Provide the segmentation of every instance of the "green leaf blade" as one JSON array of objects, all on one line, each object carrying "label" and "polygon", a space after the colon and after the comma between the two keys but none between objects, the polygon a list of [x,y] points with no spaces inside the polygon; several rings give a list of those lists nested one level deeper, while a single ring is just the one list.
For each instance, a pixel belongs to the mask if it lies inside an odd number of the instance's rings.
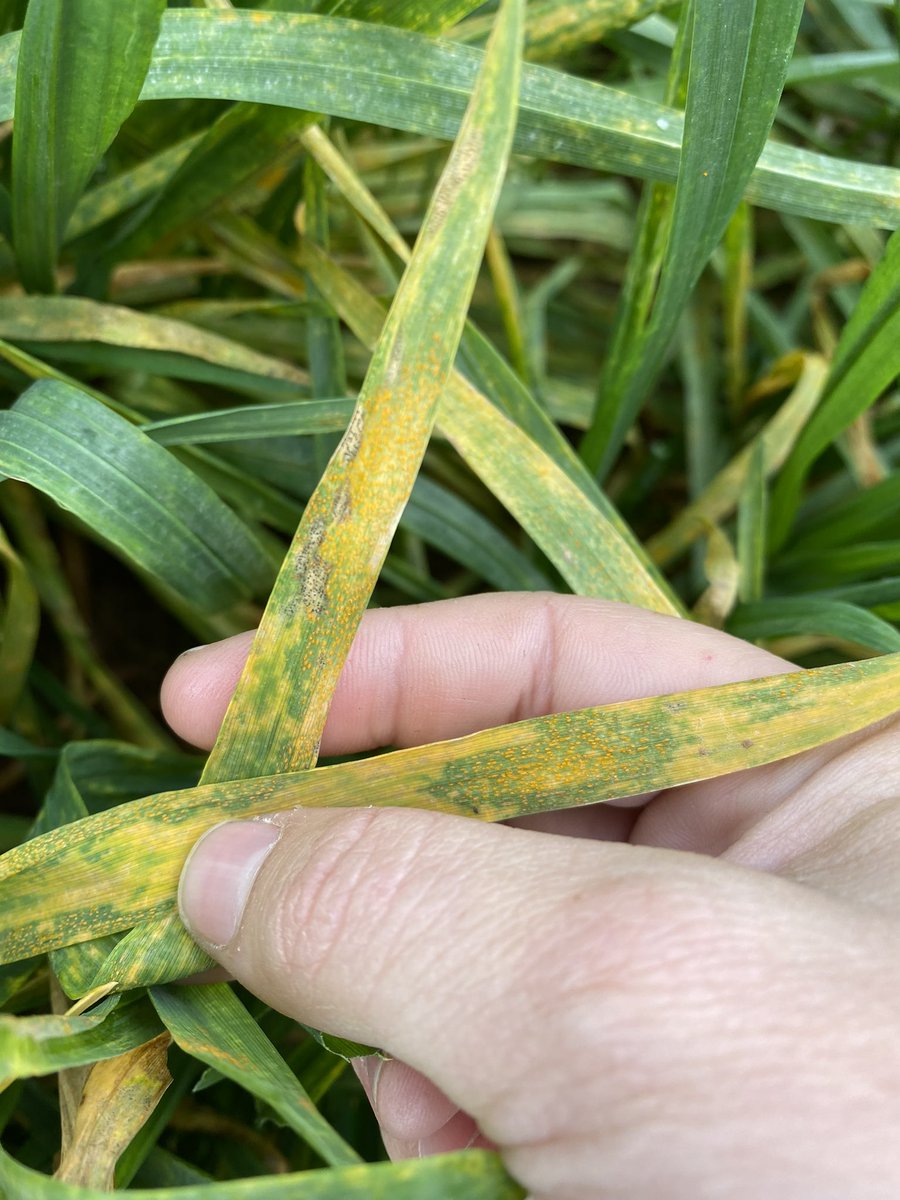
[{"label": "green leaf blade", "polygon": [[266,556],[242,521],[192,472],[136,428],[78,389],[47,379],[29,387],[13,408],[0,413],[0,471],[37,487],[79,517],[124,558],[156,580],[157,584],[202,611],[217,612],[264,588],[272,570]]},{"label": "green leaf blade", "polygon": [[900,234],[900,230],[891,237],[883,258],[870,277],[859,304],[845,327],[837,347],[822,402],[804,429],[777,483],[772,500],[770,537],[774,549],[783,545],[791,529],[804,480],[811,466],[829,444],[872,405],[900,374]]},{"label": "green leaf blade", "polygon": [[[179,1182],[181,1186],[142,1188],[135,1193],[143,1200],[523,1200],[524,1192],[507,1174],[498,1154],[482,1150],[468,1151],[394,1163],[378,1163],[241,1179],[226,1182],[206,1181],[201,1184]],[[6,1195],[34,1200],[105,1200],[110,1193],[68,1184],[27,1167],[0,1148],[0,1182],[7,1190]]]},{"label": "green leaf blade", "polygon": [[138,99],[158,33],[165,0],[135,0],[127,5],[110,5],[103,0],[34,0],[28,5],[17,65],[16,102],[18,111],[13,148],[12,214],[16,249],[24,285],[31,290],[55,291],[54,269],[57,249],[71,214],[98,161]]},{"label": "green leaf blade", "polygon": [[[395,299],[371,363],[351,422],[309,505],[276,585],[208,766],[208,779],[230,779],[257,772],[262,764],[276,771],[309,764],[318,744],[331,693],[421,462],[445,379],[450,372],[511,145],[518,91],[522,18],[520,0],[506,0],[463,126],[430,206],[414,254]],[[289,654],[297,666],[273,682],[270,664],[272,653],[283,664]],[[283,699],[277,719],[272,718],[272,682]]]},{"label": "green leaf blade", "polygon": [[151,1000],[162,1021],[183,1050],[236,1082],[267,1103],[333,1167],[361,1162],[359,1157],[318,1112],[293,1072],[226,983],[219,983],[168,990],[163,988],[150,989]]},{"label": "green leaf blade", "polygon": [[[407,31],[302,15],[177,10],[166,12],[142,100],[214,95],[234,100],[287,105],[449,139],[454,137],[482,55],[476,49],[428,39]],[[543,67],[528,65],[523,69],[520,117],[514,145],[516,152],[595,169],[619,171],[640,178],[673,183],[677,177],[684,117],[676,109]],[[900,172],[886,166],[845,160],[769,141],[747,188],[747,200],[776,210],[840,222],[865,222],[891,229],[900,224]],[[0,121],[14,114],[14,69],[20,36],[14,32],[0,39]],[[321,63],[340,64],[341,87],[330,86]],[[384,77],[399,81],[385,88]]]},{"label": "green leaf blade", "polygon": [[693,0],[685,11],[691,42],[683,142],[671,221],[655,299],[647,321],[635,327],[614,373],[603,374],[594,421],[582,444],[583,457],[601,478],[608,472],[653,383],[660,374],[686,302],[746,190],[773,123],[803,10],[803,0]]}]

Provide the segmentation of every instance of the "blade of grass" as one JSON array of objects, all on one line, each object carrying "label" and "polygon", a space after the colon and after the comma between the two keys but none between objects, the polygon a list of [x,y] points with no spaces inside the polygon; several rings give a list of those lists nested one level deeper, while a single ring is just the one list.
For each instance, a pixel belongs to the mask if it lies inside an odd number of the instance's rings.
[{"label": "blade of grass", "polygon": [[[308,507],[273,594],[204,777],[210,779],[236,779],[263,763],[276,770],[313,761],[331,693],[424,452],[443,385],[450,370],[509,152],[518,90],[521,4],[507,0],[502,9],[466,119],[430,206],[417,247],[387,319],[348,430]],[[272,664],[292,660],[299,665],[299,678],[283,677],[275,684],[286,700],[279,720],[272,721]]]},{"label": "blade of grass", "polygon": [[[576,592],[618,599],[674,615],[682,610],[649,567],[632,534],[554,426],[508,367],[471,328],[464,337],[464,351],[479,358],[528,430],[528,434],[491,403],[458,372],[453,373],[441,401],[438,425],[467,463],[516,518]],[[379,304],[366,290],[323,254],[304,246],[301,258],[322,292],[364,344],[374,345],[384,316]]]},{"label": "blade of grass", "polygon": [[869,541],[891,536],[896,531],[900,509],[900,473],[894,473],[883,481],[825,508],[798,526],[797,534],[791,549],[801,553],[815,549],[820,552],[861,541]]},{"label": "blade of grass", "polygon": [[793,552],[773,560],[772,569],[780,585],[796,584],[804,588],[883,575],[900,567],[900,540],[864,542],[844,547],[829,547],[827,555],[823,555],[819,549]]},{"label": "blade of grass", "polygon": [[832,82],[845,79],[868,81],[881,80],[888,83],[897,83],[897,47],[877,50],[849,51],[812,55],[796,55],[789,66],[786,85],[794,87],[810,83]]},{"label": "blade of grass", "polygon": [[725,259],[723,290],[726,347],[727,389],[730,411],[736,418],[741,413],[748,375],[747,357],[748,341],[748,302],[752,285],[754,250],[754,233],[753,216],[749,206],[743,201],[738,207],[726,231],[724,243]]},{"label": "blade of grass", "polygon": [[0,472],[24,480],[79,517],[121,556],[152,577],[161,590],[168,590],[199,610],[215,613],[264,588],[270,576],[269,562],[245,526],[192,472],[136,428],[81,391],[53,381],[40,381],[27,390],[11,409],[0,413]]},{"label": "blade of grass", "polygon": [[332,1167],[361,1162],[359,1155],[337,1134],[320,1114],[290,1068],[228,985],[220,983],[173,990],[153,988],[149,996],[161,1019],[182,1049],[243,1087],[266,1103]]},{"label": "blade of grass", "polygon": [[764,454],[761,442],[757,442],[753,448],[745,482],[739,499],[737,513],[737,554],[739,565],[739,598],[742,603],[749,603],[761,600],[763,596],[766,566],[766,539],[768,496],[766,486]]},{"label": "blade of grass", "polygon": [[[473,48],[432,41],[411,32],[314,17],[271,18],[268,26],[256,22],[251,42],[241,17],[176,11],[168,13],[143,97],[193,94],[184,58],[211,57],[221,75],[215,85],[205,76],[204,95],[212,86],[236,99],[274,101],[444,137],[453,137],[481,55]],[[535,66],[523,70],[522,112],[515,149],[520,152],[672,180],[677,172],[680,115],[668,109]],[[892,171],[856,166],[852,175],[836,163],[832,171],[827,158],[773,145],[759,181],[766,201],[781,209],[800,197],[823,202],[812,215],[823,216],[838,192],[858,194],[844,207],[848,219],[862,219],[865,188],[875,186],[896,223],[899,207]],[[321,88],[321,62],[339,63],[353,80],[336,100],[334,87]],[[404,78],[402,93],[380,87],[373,73]],[[279,71],[278,95],[273,95],[273,71]],[[278,67],[289,63],[290,79],[284,78]]]},{"label": "blade of grass", "polygon": [[[214,14],[180,9],[166,12],[142,100],[215,95],[236,100],[287,105],[449,139],[454,138],[482,56],[475,48],[429,39],[408,31],[302,15],[243,13]],[[535,65],[523,68],[520,121],[513,149],[536,157],[671,182],[677,178],[683,119],[677,110],[604,86]],[[767,207],[832,221],[867,222],[893,229],[900,223],[899,171],[861,162],[849,162],[770,141],[747,188],[747,200]],[[0,37],[0,120],[11,119],[14,111],[14,69],[19,34]],[[340,64],[342,84],[335,86],[334,71],[322,72],[322,63]]]},{"label": "blade of grass", "polygon": [[146,1042],[162,1031],[161,1023],[146,999],[125,1006],[116,995],[96,1006],[92,1012],[79,1016],[39,1016],[11,1017],[0,1013],[0,1076],[11,1079],[41,1075],[114,1057]]},{"label": "blade of grass", "polygon": [[96,1064],[88,1076],[78,1109],[71,1141],[62,1156],[55,1178],[74,1185],[108,1192],[113,1189],[116,1165],[120,1157],[155,1109],[172,1080],[167,1067],[167,1051],[172,1039],[167,1032],[112,1060]]},{"label": "blade of grass", "polygon": [[302,133],[301,142],[322,170],[337,186],[350,205],[403,261],[408,260],[408,251],[406,243],[394,227],[388,215],[344,157],[317,124]]},{"label": "blade of grass", "polygon": [[784,462],[797,439],[807,427],[811,414],[820,400],[826,383],[828,364],[821,356],[809,354],[792,360],[791,370],[800,369],[799,379],[789,397],[754,439],[720,471],[694,502],[685,507],[667,527],[648,541],[647,550],[657,564],[664,565],[674,560],[690,546],[709,524],[721,522],[734,511],[748,479],[754,453],[761,450],[763,478],[771,478]]},{"label": "blade of grass", "polygon": [[609,470],[651,387],[661,372],[686,301],[739,204],[771,130],[800,21],[804,0],[692,0],[685,10],[690,51],[683,146],[672,210],[672,222],[651,314],[617,365],[616,374],[604,371],[594,421],[582,443],[582,455],[601,479]]},{"label": "blade of grass", "polygon": [[[379,1163],[222,1182],[211,1181],[183,1186],[140,1189],[136,1194],[143,1200],[523,1200],[524,1191],[508,1177],[497,1154],[482,1150],[469,1151],[395,1163]],[[0,1184],[8,1189],[8,1196],[36,1200],[105,1200],[110,1193],[72,1187],[21,1164],[0,1148]]]},{"label": "blade of grass", "polygon": [[728,623],[728,631],[747,640],[756,640],[805,635],[825,636],[865,648],[877,654],[892,654],[900,649],[900,632],[889,623],[863,608],[845,601],[807,596],[800,597],[779,597],[753,604],[740,605]]},{"label": "blade of grass", "polygon": [[[900,575],[872,581],[845,585],[824,590],[814,595],[846,601],[876,610],[876,615],[885,616],[889,619],[897,619],[879,610],[883,608],[893,608],[900,599]],[[900,562],[895,562],[895,568],[900,568]]]},{"label": "blade of grass", "polygon": [[139,0],[111,7],[103,0],[33,0],[27,7],[17,66],[16,98],[18,113],[13,144],[12,215],[16,250],[23,282],[29,290],[55,291],[54,270],[57,250],[72,212],[99,160],[139,98],[166,0]]},{"label": "blade of grass", "polygon": [[[900,653],[869,660],[537,718],[445,742],[323,768],[165,793],[121,806],[21,845],[0,858],[0,963],[122,929],[148,916],[171,912],[181,866],[196,838],[218,820],[262,814],[299,805],[350,807],[360,804],[417,807],[491,820],[609,800],[719,776],[788,757],[876,722],[897,709]],[[132,865],[135,848],[140,846],[145,869],[138,875]]]},{"label": "blade of grass", "polygon": [[[118,305],[97,303],[89,298],[67,297],[0,298],[0,337],[34,347],[42,343],[92,343],[92,356],[101,362],[103,357],[96,349],[96,344],[169,354],[196,360],[216,369],[204,376],[224,387],[239,388],[247,385],[246,376],[254,377],[251,387],[293,397],[309,386],[309,375],[287,363],[260,353],[228,338],[199,329],[189,323],[140,312]],[[53,347],[44,350],[52,355]]]},{"label": "blade of grass", "polygon": [[[314,398],[346,395],[347,387],[341,328],[337,317],[323,305],[312,280],[307,277],[306,288],[312,307],[306,320],[307,354]],[[325,184],[325,175],[315,158],[310,156],[304,163],[302,221],[303,237],[327,250],[330,243],[330,223]],[[314,435],[311,444],[317,475],[322,476],[334,446],[330,439]],[[297,219],[300,210],[295,210],[295,223],[299,223]]]},{"label": "blade of grass", "polygon": [[490,274],[501,321],[504,329],[510,362],[518,375],[533,387],[525,346],[522,300],[511,259],[506,245],[498,229],[495,225],[491,230],[486,249],[486,261]]},{"label": "blade of grass", "polygon": [[710,310],[697,298],[686,307],[682,317],[677,356],[684,398],[684,414],[682,420],[686,472],[689,496],[694,501],[709,484],[721,459],[721,431],[718,399],[721,377],[721,365],[714,345]]},{"label": "blade of grass", "polygon": [[566,474],[515,424],[460,378],[453,380],[441,403],[440,426],[455,448],[501,503],[509,510],[577,594],[607,597],[678,616],[681,607],[671,599],[668,589],[660,586],[619,530]]},{"label": "blade of grass", "polygon": [[160,445],[191,445],[332,432],[344,432],[356,405],[353,399],[335,398],[237,407],[163,419],[141,426],[142,431]]},{"label": "blade of grass", "polygon": [[712,526],[709,532],[706,552],[703,561],[703,570],[709,585],[698,600],[693,612],[694,618],[714,628],[721,628],[737,602],[740,577],[740,567],[731,541],[718,526]]},{"label": "blade of grass", "polygon": [[786,541],[795,516],[803,483],[813,463],[832,441],[875,402],[900,373],[900,233],[895,233],[889,241],[884,257],[869,279],[859,304],[844,329],[835,353],[824,397],[814,416],[806,425],[777,483],[772,496],[770,537],[773,547],[778,548]]}]

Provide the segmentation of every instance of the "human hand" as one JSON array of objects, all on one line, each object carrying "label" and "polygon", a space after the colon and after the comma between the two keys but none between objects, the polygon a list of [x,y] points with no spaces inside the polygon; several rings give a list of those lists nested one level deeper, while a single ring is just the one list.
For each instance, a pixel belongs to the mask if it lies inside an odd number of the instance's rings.
[{"label": "human hand", "polygon": [[[770,766],[633,800],[528,819],[520,829],[409,809],[297,810],[270,819],[219,826],[199,843],[182,877],[181,911],[195,938],[240,981],[274,1007],[329,1032],[379,1045],[394,1058],[364,1062],[360,1070],[393,1157],[493,1143],[534,1200],[620,1200],[895,1199],[900,1193],[900,955],[900,725],[896,718],[841,741]],[[326,754],[417,744],[535,715],[700,687],[793,669],[765,652],[704,627],[606,602],[570,597],[493,595],[367,614],[335,695],[321,747]],[[211,745],[249,647],[248,634],[178,659],[164,683],[163,706],[174,729],[199,745]]]}]

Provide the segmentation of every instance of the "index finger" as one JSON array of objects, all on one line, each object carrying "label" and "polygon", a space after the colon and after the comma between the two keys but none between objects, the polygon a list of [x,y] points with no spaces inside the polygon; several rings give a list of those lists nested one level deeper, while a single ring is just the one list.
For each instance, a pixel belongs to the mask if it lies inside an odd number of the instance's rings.
[{"label": "index finger", "polygon": [[[326,754],[346,754],[383,746],[413,746],[545,714],[736,681],[797,669],[771,653],[707,627],[606,600],[544,593],[494,594],[366,612],[334,694],[320,749]],[[201,747],[211,747],[249,651],[253,631],[190,652],[177,660],[163,682],[162,703],[166,719],[180,736]]]}]

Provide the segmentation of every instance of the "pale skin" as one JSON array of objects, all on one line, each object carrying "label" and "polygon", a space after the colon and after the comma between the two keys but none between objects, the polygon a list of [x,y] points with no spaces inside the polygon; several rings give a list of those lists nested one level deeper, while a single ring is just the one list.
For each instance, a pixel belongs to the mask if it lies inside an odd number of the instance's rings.
[{"label": "pale skin", "polygon": [[[896,1200],[900,1187],[900,721],[895,719],[779,764],[640,798],[532,819],[520,829],[420,811],[371,809],[286,811],[267,822],[220,826],[201,842],[181,880],[182,915],[196,939],[236,978],[272,1006],[309,1024],[383,1048],[391,1058],[358,1064],[392,1158],[492,1144],[534,1200]],[[706,686],[796,669],[760,649],[689,622],[592,599],[527,594],[487,596],[367,613],[336,692],[321,747],[328,754],[424,743],[539,714]],[[163,686],[163,708],[175,731],[201,747],[211,745],[249,647],[249,633],[187,655],[172,667]],[[242,883],[239,868],[255,867],[254,881]]]}]

